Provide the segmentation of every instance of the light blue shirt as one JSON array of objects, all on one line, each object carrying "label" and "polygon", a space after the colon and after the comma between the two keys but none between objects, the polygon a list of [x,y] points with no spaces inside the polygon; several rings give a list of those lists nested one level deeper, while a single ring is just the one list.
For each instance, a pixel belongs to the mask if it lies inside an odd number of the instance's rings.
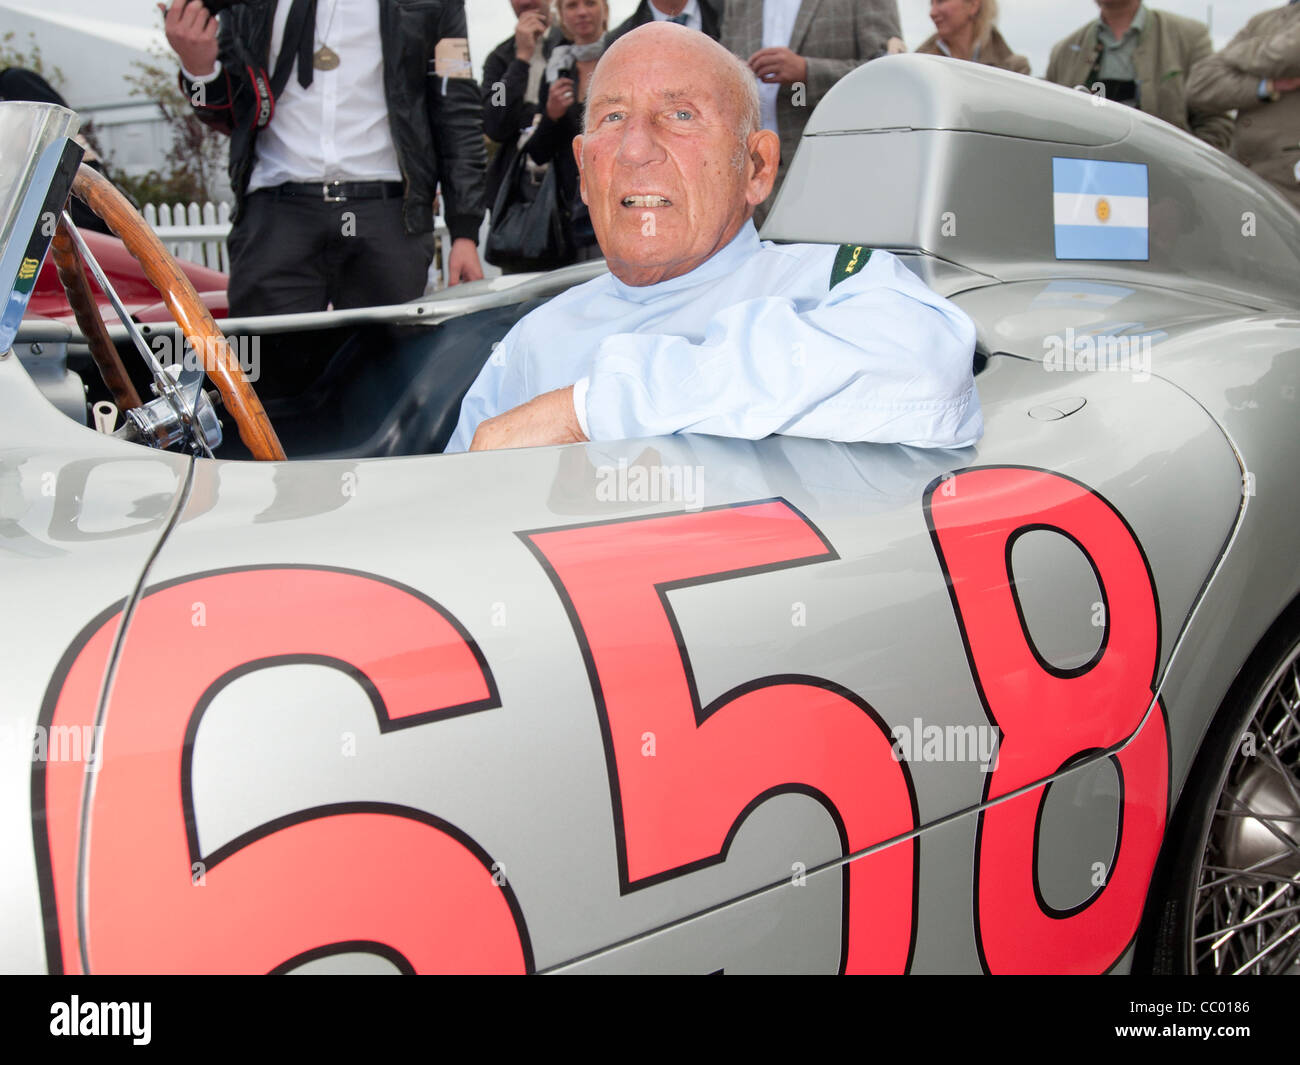
[{"label": "light blue shirt", "polygon": [[592,441],[628,439],[688,432],[752,439],[776,434],[843,441],[873,441],[929,447],[965,447],[977,441],[984,428],[973,377],[974,325],[964,312],[929,289],[893,255],[876,249],[860,269],[831,286],[836,246],[763,242],[748,222],[731,242],[692,272],[657,284],[633,288],[608,273],[564,292],[518,321],[493,353],[465,397],[447,452],[467,450],[479,423],[548,391],[573,385],[577,418]]}]

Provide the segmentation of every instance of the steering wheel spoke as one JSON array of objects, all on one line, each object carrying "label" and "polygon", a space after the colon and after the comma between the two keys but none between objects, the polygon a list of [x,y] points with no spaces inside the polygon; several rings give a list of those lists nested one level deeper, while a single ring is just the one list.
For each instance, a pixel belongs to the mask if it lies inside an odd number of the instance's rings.
[{"label": "steering wheel spoke", "polygon": [[[242,441],[257,460],[283,460],[285,453],[257,395],[217,325],[185,274],[152,230],[116,187],[99,173],[82,164],[74,181],[73,190],[108,226],[140,264],[146,277],[154,285],[234,420]],[[82,266],[73,251],[79,236],[62,221],[55,236],[55,262],[78,324],[90,344],[92,354],[118,406],[126,410],[142,405],[106,332]],[[145,343],[142,352],[153,371],[159,395],[173,405],[182,404],[176,415],[184,420],[195,412],[173,379],[162,371]],[[140,347],[144,340],[110,291],[120,317]]]}]

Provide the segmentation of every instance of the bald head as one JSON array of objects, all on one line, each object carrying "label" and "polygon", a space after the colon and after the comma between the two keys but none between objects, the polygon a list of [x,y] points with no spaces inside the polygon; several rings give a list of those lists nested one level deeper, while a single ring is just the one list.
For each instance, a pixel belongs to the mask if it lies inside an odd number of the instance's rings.
[{"label": "bald head", "polygon": [[748,67],[702,33],[671,23],[651,22],[624,35],[605,52],[592,75],[582,136],[573,141],[581,176],[581,189],[598,241],[614,275],[631,286],[649,285],[690,272],[730,242],[771,190],[781,152],[776,134],[760,128],[757,86]]},{"label": "bald head", "polygon": [[[647,58],[650,50],[665,50],[695,71],[705,73],[717,79],[722,92],[732,101],[735,108],[735,131],[742,140],[760,128],[761,118],[760,101],[756,78],[747,64],[705,34],[674,23],[651,21],[622,36],[607,49],[597,66],[587,104],[595,95],[602,66],[608,66],[606,60],[633,49]],[[584,110],[584,127],[589,110]]]}]

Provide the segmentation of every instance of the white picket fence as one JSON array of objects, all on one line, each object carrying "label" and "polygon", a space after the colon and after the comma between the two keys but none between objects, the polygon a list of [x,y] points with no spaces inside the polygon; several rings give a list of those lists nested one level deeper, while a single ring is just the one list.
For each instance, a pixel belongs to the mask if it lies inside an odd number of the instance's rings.
[{"label": "white picket fence", "polygon": [[[187,204],[145,204],[142,210],[143,216],[168,250],[176,257],[228,273],[230,266],[226,240],[230,231],[231,204],[206,202],[202,204],[192,202]],[[435,220],[435,234],[441,253],[431,265],[426,293],[446,286],[446,268],[451,245],[451,239],[443,219],[438,216]]]},{"label": "white picket fence", "polygon": [[217,204],[208,201],[202,205],[192,202],[188,204],[146,204],[141,211],[145,219],[171,253],[176,257],[228,273],[230,268],[226,242],[230,229],[230,205],[224,202]]}]

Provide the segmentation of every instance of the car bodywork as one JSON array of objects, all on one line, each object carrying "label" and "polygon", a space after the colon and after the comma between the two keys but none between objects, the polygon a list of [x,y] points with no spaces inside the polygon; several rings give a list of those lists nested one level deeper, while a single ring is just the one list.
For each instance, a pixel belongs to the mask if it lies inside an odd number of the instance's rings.
[{"label": "car bodywork", "polygon": [[[594,266],[352,317],[232,323],[232,332],[286,345],[304,330],[372,330],[341,375],[350,402],[334,410],[328,389],[267,404],[292,460],[269,464],[150,451],[79,426],[41,396],[22,332],[0,371],[6,418],[0,472],[7,742],[0,817],[3,968],[52,971],[1097,972],[1129,969],[1161,848],[1207,730],[1241,668],[1300,595],[1297,388],[1300,384],[1300,216],[1240,167],[1154,119],[1075,93],[940,58],[878,60],[842,80],[815,113],[763,236],[890,249],[976,321],[984,440],[960,452],[772,437],[758,442],[689,436],[453,456],[435,455],[478,364],[529,302],[593,274]],[[1144,165],[1150,182],[1150,252],[1144,261],[1060,261],[1053,246],[1053,158]],[[1052,352],[1086,350],[1093,362],[1053,366]]]}]

